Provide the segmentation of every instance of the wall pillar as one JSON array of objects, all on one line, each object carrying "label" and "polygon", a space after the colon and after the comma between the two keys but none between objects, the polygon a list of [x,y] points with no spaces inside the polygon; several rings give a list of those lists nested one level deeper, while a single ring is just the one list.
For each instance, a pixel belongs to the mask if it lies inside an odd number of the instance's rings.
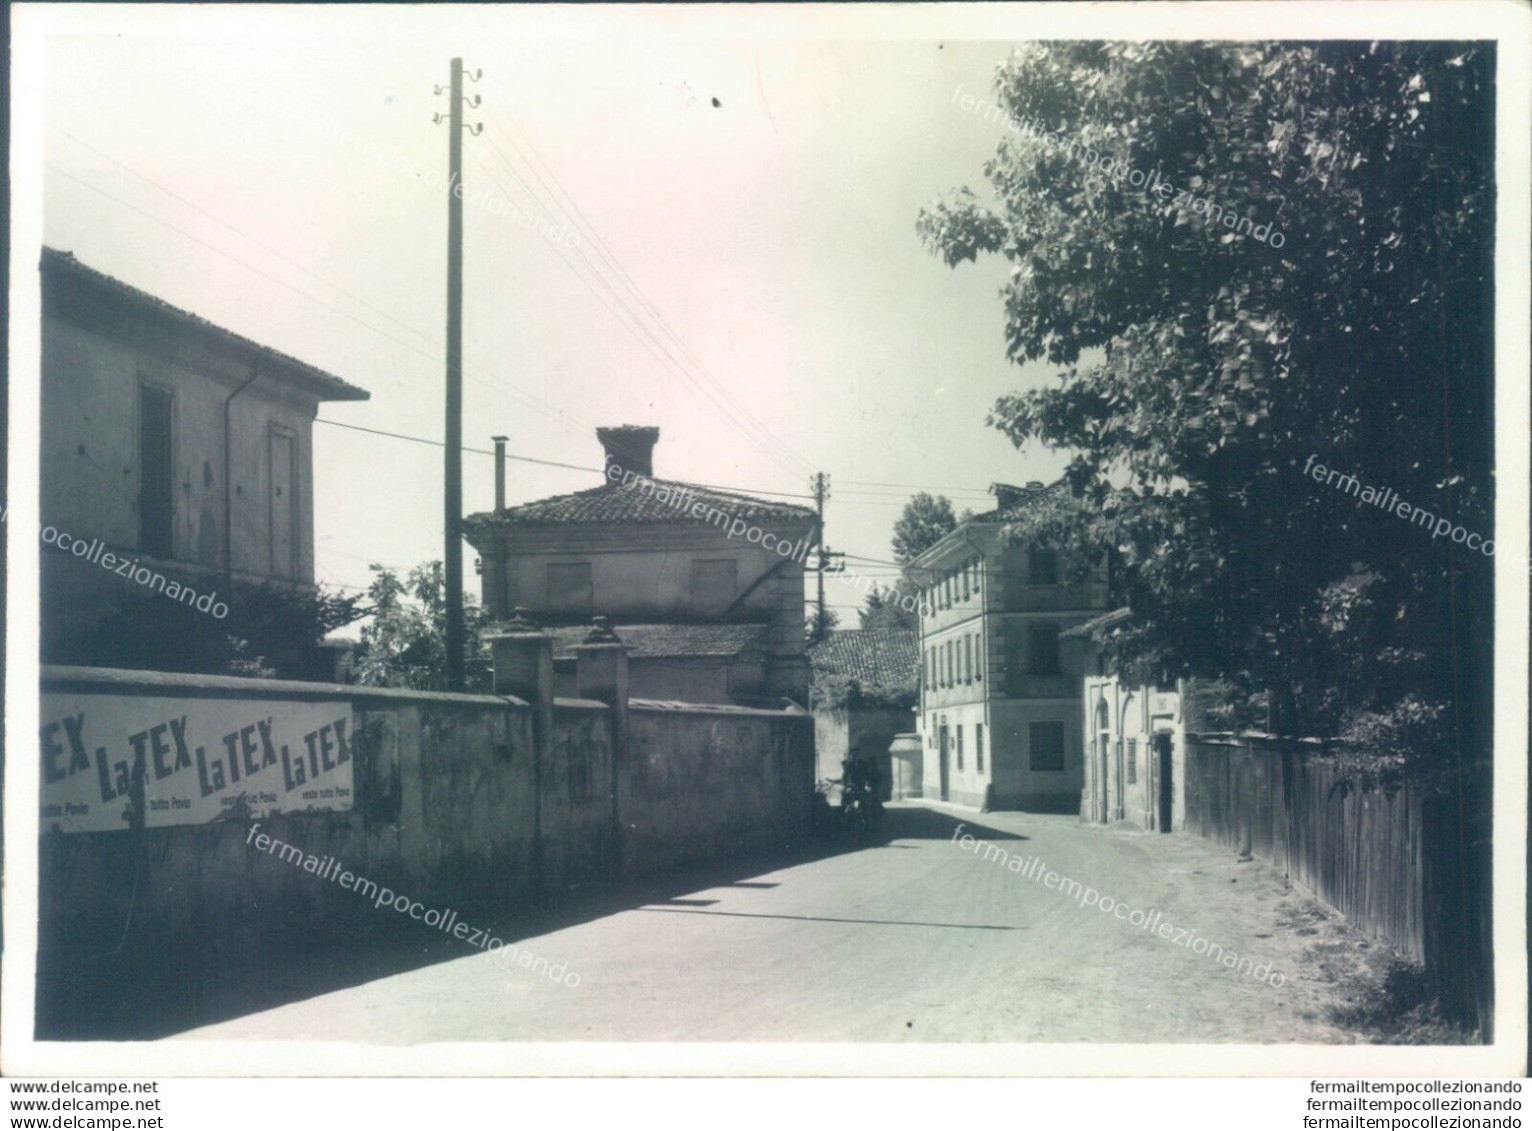
[{"label": "wall pillar", "polygon": [[541,889],[543,879],[541,806],[544,771],[553,745],[553,711],[554,685],[551,637],[532,622],[524,608],[517,608],[512,619],[499,625],[484,635],[493,652],[493,690],[496,695],[516,697],[527,701],[531,708],[531,784],[533,804],[533,866],[535,887]]},{"label": "wall pillar", "polygon": [[597,616],[583,642],[575,647],[578,697],[605,702],[611,710],[612,738],[609,785],[611,804],[611,856],[615,874],[623,870],[620,802],[621,782],[627,758],[629,678],[627,650],[604,616]]}]

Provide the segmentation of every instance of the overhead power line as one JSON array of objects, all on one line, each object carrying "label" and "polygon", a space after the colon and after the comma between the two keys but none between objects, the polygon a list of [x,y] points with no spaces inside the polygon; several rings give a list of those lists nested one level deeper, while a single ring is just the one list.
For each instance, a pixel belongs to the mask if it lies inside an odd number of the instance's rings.
[{"label": "overhead power line", "polygon": [[[164,227],[274,283],[384,338],[434,362],[442,358],[394,335],[321,298],[270,273],[178,226],[58,166],[46,165],[48,169]],[[161,191],[186,204],[219,224],[330,286],[353,301],[378,313],[398,327],[436,346],[442,343],[281,254],[263,242],[196,205],[100,150],[80,142]],[[525,406],[551,417],[565,430],[578,435],[570,425],[571,420],[588,432],[593,426],[530,394],[477,376],[479,367],[464,367],[477,383],[490,390],[508,395]]]},{"label": "overhead power line", "polygon": [[[635,310],[628,294],[613,282],[612,275],[586,253],[583,243],[573,246],[583,272],[558,244],[552,246],[561,259],[635,341],[666,371],[672,371],[689,390],[705,399],[749,441],[764,454],[799,473],[809,464],[752,418],[753,428],[719,398],[734,399],[725,386],[710,374],[626,274],[608,250],[607,258],[629,281],[625,289],[654,315],[652,319],[643,311]],[[506,173],[531,197],[534,211],[553,224],[579,229],[582,225],[561,205],[547,183],[533,168],[530,172],[543,184],[548,200],[523,176],[503,150],[491,143],[491,150]],[[513,203],[518,198],[481,162],[481,169]],[[672,339],[678,351],[694,359],[691,365],[680,359],[656,332],[656,326]],[[517,144],[502,127],[496,126],[512,145]],[[602,243],[599,234],[592,229],[588,234]]]},{"label": "overhead power line", "polygon": [[[642,290],[555,172],[542,157],[525,131],[512,124],[525,142],[526,150],[492,114],[491,123],[524,157],[530,152],[529,168],[544,187],[549,187],[537,169],[540,165],[580,222],[579,227],[592,238],[596,251],[617,274],[629,291],[648,312],[667,335],[704,376],[735,408],[752,429],[783,453],[802,470],[808,470],[810,466],[792,447],[772,433],[711,373],[706,365],[679,335],[657,307]],[[554,189],[549,189],[550,196],[554,195]]]},{"label": "overhead power line", "polygon": [[[772,495],[781,497],[809,499],[815,498],[811,494],[776,491],[767,489],[721,485],[674,479],[663,479],[652,477],[657,482],[750,495]],[[316,417],[315,423],[435,447],[445,447],[444,441],[381,430]],[[587,465],[578,465],[505,453],[505,459],[571,470],[591,472],[604,475],[604,469]],[[466,453],[493,456],[492,450],[461,446],[460,450]]]}]

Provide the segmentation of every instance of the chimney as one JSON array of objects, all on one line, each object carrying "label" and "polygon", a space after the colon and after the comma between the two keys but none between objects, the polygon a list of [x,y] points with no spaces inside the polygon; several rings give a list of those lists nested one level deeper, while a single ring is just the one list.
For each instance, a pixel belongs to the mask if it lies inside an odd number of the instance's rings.
[{"label": "chimney", "polygon": [[1026,485],[1027,490],[1033,492],[1044,490],[1045,484],[1041,481],[1029,481]]},{"label": "chimney", "polygon": [[494,460],[495,512],[498,514],[506,509],[505,447],[508,437],[501,435],[492,437],[494,445]]},{"label": "chimney", "polygon": [[620,469],[618,477],[627,472],[648,478],[653,478],[653,449],[659,438],[660,432],[659,427],[624,425],[618,427],[598,428],[595,432],[605,451],[604,471],[608,482],[612,481],[611,469],[614,465]]}]

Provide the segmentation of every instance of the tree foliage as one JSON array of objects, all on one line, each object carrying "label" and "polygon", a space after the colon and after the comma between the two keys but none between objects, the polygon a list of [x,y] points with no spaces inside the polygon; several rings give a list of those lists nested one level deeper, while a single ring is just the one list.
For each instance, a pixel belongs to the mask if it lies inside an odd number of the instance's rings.
[{"label": "tree foliage", "polygon": [[815,644],[823,639],[840,624],[840,617],[837,611],[827,603],[822,610],[815,601],[810,607],[805,624],[805,640],[810,645]]},{"label": "tree foliage", "polygon": [[45,572],[43,651],[46,662],[158,671],[307,680],[332,680],[334,675],[330,659],[318,645],[326,635],[366,615],[361,596],[268,583],[226,582],[215,591],[219,604],[227,606],[227,615],[219,618],[140,586],[126,587],[110,616],[79,638],[65,636],[58,627],[68,620],[49,608],[64,597],[51,593]]},{"label": "tree foliage", "polygon": [[[1276,726],[1327,734],[1389,731],[1394,746],[1459,741],[1487,700],[1491,561],[1303,473],[1310,458],[1481,534],[1493,536],[1491,372],[1493,204],[1493,48],[1475,44],[1334,42],[1329,44],[1059,43],[1023,47],[997,69],[996,95],[1013,119],[985,170],[994,202],[965,189],[923,211],[916,230],[949,265],[997,253],[1012,265],[1002,297],[1009,358],[1058,365],[1058,382],[1000,399],[989,420],[1019,447],[1038,442],[1073,451],[1067,476],[1081,494],[1016,531],[1055,538],[1083,563],[1110,558],[1116,595],[1136,612],[1121,649],[1172,674],[1195,674],[1271,691]],[[1122,171],[1158,172],[1175,196],[1135,188]],[[1243,231],[1193,203],[1196,196],[1250,222]],[[1119,162],[1115,172],[1069,146],[1071,139]],[[1253,238],[1256,224],[1284,237]]]},{"label": "tree foliage", "polygon": [[905,583],[902,579],[892,587],[884,589],[873,588],[867,596],[863,607],[858,611],[860,629],[918,629],[918,613],[911,606],[916,602],[904,599],[913,595],[907,591]]},{"label": "tree foliage", "polygon": [[892,541],[892,548],[895,560],[904,566],[957,527],[958,522],[950,501],[944,496],[921,492],[913,496],[903,509],[895,523]]},{"label": "tree foliage", "polygon": [[[428,691],[447,691],[445,576],[441,561],[431,561],[413,568],[402,581],[394,570],[374,564],[369,567],[375,576],[367,592],[372,604],[372,620],[362,628],[358,646],[350,659],[349,681],[368,685]],[[493,688],[493,663],[481,635],[487,625],[482,610],[471,595],[464,594],[465,653],[465,690],[488,692]]]}]

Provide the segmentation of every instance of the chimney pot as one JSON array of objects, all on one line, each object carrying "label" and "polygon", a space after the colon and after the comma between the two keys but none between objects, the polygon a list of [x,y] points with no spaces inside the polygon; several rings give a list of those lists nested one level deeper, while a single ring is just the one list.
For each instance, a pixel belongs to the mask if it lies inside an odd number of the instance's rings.
[{"label": "chimney pot", "polygon": [[505,475],[506,461],[506,452],[505,447],[508,438],[502,435],[497,435],[492,437],[494,444],[495,510],[497,514],[506,510],[506,479]]},{"label": "chimney pot", "polygon": [[619,469],[617,477],[629,472],[647,478],[653,478],[653,449],[660,437],[660,428],[652,426],[624,426],[597,428],[597,436],[604,449],[605,457],[603,471],[609,483],[615,480],[610,470],[615,466]]}]

